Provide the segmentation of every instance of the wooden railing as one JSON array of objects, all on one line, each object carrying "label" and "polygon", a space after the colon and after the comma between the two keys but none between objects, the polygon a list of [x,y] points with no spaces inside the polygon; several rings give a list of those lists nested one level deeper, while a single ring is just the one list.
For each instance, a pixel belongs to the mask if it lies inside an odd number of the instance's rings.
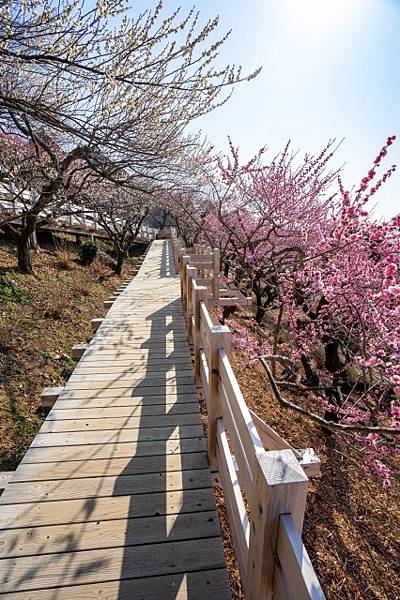
[{"label": "wooden railing", "polygon": [[184,249],[172,238],[175,265],[181,276],[182,297],[187,323],[189,340],[193,347],[196,383],[202,386],[208,413],[208,455],[211,469],[218,472],[224,494],[232,537],[244,591],[248,600],[321,600],[325,598],[301,537],[308,484],[307,473],[313,477],[319,470],[319,462],[310,448],[299,452],[263,421],[248,409],[229,360],[231,340],[231,333],[228,327],[214,324],[207,307],[211,304],[229,305],[233,303],[248,303],[238,292],[234,298],[221,289],[218,251]]}]

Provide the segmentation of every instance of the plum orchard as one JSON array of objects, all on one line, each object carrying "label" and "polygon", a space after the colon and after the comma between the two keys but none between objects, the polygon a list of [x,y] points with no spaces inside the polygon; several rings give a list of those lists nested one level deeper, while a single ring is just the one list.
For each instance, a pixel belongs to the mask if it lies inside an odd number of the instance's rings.
[{"label": "plum orchard", "polygon": [[[256,307],[250,330],[234,321],[229,322],[236,333],[236,343],[252,361],[260,355],[276,396],[281,404],[306,415],[332,431],[340,434],[366,458],[366,468],[379,474],[385,485],[389,487],[389,470],[384,456],[399,453],[396,443],[400,431],[400,215],[386,222],[375,222],[365,206],[396,169],[392,165],[379,179],[377,172],[395,138],[389,138],[358,187],[350,191],[345,190],[338,174],[327,169],[333,148],[331,143],[318,156],[306,156],[298,163],[287,147],[267,164],[264,149],[249,163],[241,166],[237,151],[232,145],[229,158],[208,158],[198,167],[204,176],[204,190],[193,194],[192,206],[182,218],[182,205],[176,211],[181,220],[194,221],[193,231],[196,236],[200,221],[196,215],[196,202],[201,206],[205,193],[211,199],[202,234],[204,242],[220,248],[226,275],[253,296]],[[340,182],[336,195],[331,193],[335,179]],[[290,400],[283,396],[290,389]]]},{"label": "plum orchard", "polygon": [[[13,235],[18,246],[18,267],[23,272],[32,272],[29,250],[29,239],[35,228],[40,214],[46,209],[56,212],[89,181],[92,187],[94,176],[135,190],[146,177],[153,187],[171,185],[176,173],[180,155],[188,153],[198,142],[196,136],[188,137],[183,132],[189,122],[221,105],[228,99],[234,84],[257,74],[242,77],[240,68],[231,65],[221,68],[214,67],[219,51],[227,36],[217,37],[218,17],[200,25],[199,14],[192,9],[184,16],[179,9],[164,16],[162,3],[133,18],[128,17],[127,4],[124,0],[103,0],[89,6],[82,0],[66,0],[62,3],[46,0],[4,1],[0,4],[0,132],[0,178],[10,186],[10,195],[21,196],[21,189],[27,192],[22,203],[17,203],[22,229],[13,228],[7,214],[2,216],[0,227]],[[13,142],[19,146],[9,154],[9,147]],[[23,153],[24,170],[18,167]]]}]

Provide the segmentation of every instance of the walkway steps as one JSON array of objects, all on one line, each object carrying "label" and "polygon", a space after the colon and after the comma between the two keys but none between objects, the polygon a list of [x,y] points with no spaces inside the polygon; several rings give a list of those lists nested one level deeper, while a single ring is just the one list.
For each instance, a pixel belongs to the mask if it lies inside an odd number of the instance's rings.
[{"label": "walkway steps", "polygon": [[109,600],[201,600],[211,597],[215,600],[229,600],[230,593],[193,375],[192,364],[181,303],[179,278],[175,276],[169,241],[158,241],[153,243],[135,279],[122,290],[99,326],[70,379],[59,395],[41,428],[0,499],[0,597],[21,600],[86,600],[102,598]]}]

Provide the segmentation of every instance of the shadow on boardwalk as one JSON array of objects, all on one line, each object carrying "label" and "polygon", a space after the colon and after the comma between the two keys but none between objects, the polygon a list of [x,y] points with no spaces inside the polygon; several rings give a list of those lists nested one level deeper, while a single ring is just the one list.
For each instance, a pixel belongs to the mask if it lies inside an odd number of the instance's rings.
[{"label": "shadow on boardwalk", "polygon": [[161,260],[158,245],[137,281],[113,308],[44,424],[16,473],[13,482],[0,500],[0,588],[4,597],[19,600],[88,600],[101,597],[110,600],[202,600],[210,595],[215,600],[228,600],[230,595],[197,401],[182,309],[167,242],[163,242]]},{"label": "shadow on boardwalk", "polygon": [[[170,600],[183,596],[189,600],[203,598],[209,585],[211,594],[216,591],[214,581],[207,580],[207,574],[198,570],[207,569],[209,553],[214,554],[215,540],[220,545],[218,524],[210,486],[210,479],[205,452],[193,452],[192,447],[204,446],[204,441],[200,440],[196,425],[179,423],[189,406],[183,402],[192,394],[195,399],[195,391],[192,373],[180,377],[179,370],[182,359],[182,348],[187,348],[183,353],[189,356],[189,350],[182,340],[183,313],[180,299],[167,303],[146,318],[151,324],[148,340],[141,347],[148,350],[147,369],[143,376],[142,385],[143,397],[136,455],[118,479],[114,489],[115,495],[124,494],[124,474],[136,472],[135,464],[146,451],[146,446],[154,437],[154,431],[146,425],[146,417],[154,414],[154,394],[159,406],[159,429],[156,435],[157,439],[162,440],[162,448],[155,458],[156,472],[148,488],[138,489],[138,494],[151,490],[152,494],[148,497],[149,503],[154,503],[154,511],[147,543],[153,542],[158,545],[143,546],[140,551],[144,574],[150,577],[154,575],[161,576],[155,580],[149,579],[147,589],[136,597]],[[125,550],[118,599],[125,600],[132,597],[132,580],[123,579],[125,573],[132,573],[132,563],[138,559],[136,548],[130,548],[130,544],[142,535],[140,518],[135,518],[135,497],[131,497],[131,517],[127,522]],[[168,247],[165,241],[161,264],[160,295],[164,281],[174,275],[174,268],[166,251]],[[159,364],[157,371],[157,387],[150,386],[155,374],[150,366],[155,363]],[[193,423],[199,423],[199,409],[197,404],[193,404]],[[175,384],[171,383],[169,376],[175,368]],[[173,424],[166,424],[165,414]],[[160,356],[170,359],[161,363]],[[209,566],[216,568],[211,558]],[[175,451],[171,455],[171,441]]]}]

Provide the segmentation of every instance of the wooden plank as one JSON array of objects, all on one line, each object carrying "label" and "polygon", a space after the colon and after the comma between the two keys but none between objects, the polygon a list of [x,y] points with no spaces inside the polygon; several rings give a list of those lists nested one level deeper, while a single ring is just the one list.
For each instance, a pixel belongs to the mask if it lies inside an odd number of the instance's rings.
[{"label": "wooden plank", "polygon": [[35,556],[42,554],[70,552],[89,550],[100,548],[117,548],[126,545],[132,546],[209,537],[215,537],[219,535],[219,523],[216,511],[202,512],[128,519],[100,520],[74,524],[58,525],[17,529],[12,529],[0,531],[0,558],[22,557]]},{"label": "wooden plank", "polygon": [[151,304],[145,309],[141,308],[140,303],[150,304],[152,299],[145,297],[136,299],[125,296],[122,303],[120,299],[116,304],[119,306],[114,306],[112,310],[108,312],[104,320],[103,325],[115,323],[125,323],[129,324],[136,323],[141,324],[145,326],[149,324],[160,324],[161,328],[167,326],[174,322],[182,324],[184,317],[182,310],[182,305],[173,305],[165,299],[161,300],[161,303],[157,305]]},{"label": "wooden plank", "polygon": [[249,543],[250,523],[246,511],[229,446],[224,428],[223,422],[219,419],[217,433],[217,456],[220,478],[224,492],[224,496],[228,514],[230,528],[234,544],[236,557],[239,565],[240,574],[244,588],[246,587],[246,578]]},{"label": "wooden plank", "polygon": [[159,373],[164,373],[179,372],[180,368],[184,371],[189,371],[192,367],[192,362],[190,358],[185,358],[178,364],[172,362],[168,364],[160,362],[153,364],[147,364],[144,362],[140,364],[135,364],[128,361],[123,362],[117,361],[117,365],[112,361],[81,362],[78,367],[74,370],[74,374],[79,375],[85,375],[108,374],[113,375],[117,373],[126,375],[135,374],[150,375],[154,372]]},{"label": "wooden plank", "polygon": [[57,406],[51,410],[47,418],[48,421],[64,419],[87,419],[85,418],[97,419],[121,417],[158,415],[162,416],[171,412],[175,414],[189,414],[198,413],[199,409],[198,401],[190,403],[184,403],[176,405],[172,404],[162,404],[154,405],[138,404],[137,406],[125,407],[109,407],[104,408],[84,407],[77,409],[76,408],[68,410],[65,406],[61,409]]},{"label": "wooden plank", "polygon": [[47,387],[43,389],[40,395],[40,403],[42,407],[50,407],[54,404],[58,397],[61,393],[65,387]]},{"label": "wooden plank", "polygon": [[109,332],[99,333],[95,336],[94,341],[98,343],[104,340],[108,342],[117,343],[122,345],[135,343],[138,342],[150,342],[154,345],[158,344],[163,345],[170,343],[178,343],[187,341],[187,336],[186,332],[182,333],[178,333],[174,330],[166,333],[155,333],[150,330],[148,331],[134,333],[113,331],[113,333]]},{"label": "wooden plank", "polygon": [[165,391],[169,391],[169,393],[179,392],[179,390],[189,392],[194,389],[194,382],[192,373],[187,377],[162,375],[158,376],[156,373],[152,376],[142,376],[133,374],[132,376],[126,377],[117,375],[108,379],[98,379],[97,376],[87,376],[77,377],[68,381],[65,387],[65,391],[82,390],[110,389],[116,391],[126,388],[136,389],[152,388],[157,389],[158,393]]},{"label": "wooden plank", "polygon": [[210,487],[210,474],[208,469],[200,469],[195,471],[171,472],[167,473],[163,472],[137,475],[125,475],[105,477],[94,477],[64,480],[11,483],[0,498],[0,505],[6,504],[56,501],[68,499],[94,498],[133,494],[164,493],[175,490],[198,489],[204,487]]},{"label": "wooden plank", "polygon": [[224,389],[219,389],[220,405],[222,412],[224,425],[228,432],[230,441],[238,468],[238,473],[239,481],[243,486],[250,506],[253,506],[253,496],[254,476],[253,471],[248,459],[246,451],[243,444],[243,440],[237,424],[231,411]]},{"label": "wooden plank", "polygon": [[167,371],[174,368],[178,370],[181,366],[184,369],[189,369],[193,364],[190,356],[169,360],[164,359],[148,361],[144,359],[136,361],[132,359],[130,360],[115,360],[109,359],[81,360],[75,369],[75,373],[106,373],[110,372],[119,373],[123,372],[130,373],[135,373],[155,371]]},{"label": "wooden plank", "polygon": [[[251,486],[254,478],[254,474],[257,469],[257,455],[264,453],[264,448],[252,419],[236,378],[231,367],[228,356],[224,349],[219,350],[219,373],[220,379],[227,402],[228,408],[225,415],[231,417],[231,424],[234,424],[240,443],[236,449],[238,464],[240,459],[240,454],[243,448],[249,469],[250,481]],[[251,500],[250,488],[245,491],[249,496],[248,500],[251,504]],[[226,427],[229,423],[226,421]],[[228,435],[230,433],[228,426]]]},{"label": "wooden plank", "polygon": [[85,353],[83,360],[85,362],[93,360],[126,360],[136,362],[144,360],[150,363],[162,360],[169,360],[174,361],[181,358],[188,358],[190,355],[190,348],[186,347],[184,348],[180,347],[171,352],[165,349],[160,349],[156,351],[150,350],[146,348],[139,349],[117,348],[118,349],[89,346],[88,350]]},{"label": "wooden plank", "polygon": [[134,320],[126,316],[120,319],[108,319],[106,318],[103,325],[96,334],[96,337],[109,333],[114,334],[127,334],[132,335],[143,334],[151,334],[159,337],[175,333],[183,336],[186,332],[186,322],[183,316],[178,318],[175,314],[158,319],[138,317]]},{"label": "wooden plank", "polygon": [[142,293],[138,292],[136,296],[132,294],[127,294],[126,298],[124,298],[124,302],[119,304],[118,310],[112,310],[107,313],[107,319],[116,318],[120,317],[125,314],[130,318],[140,316],[151,318],[161,318],[167,316],[182,316],[182,305],[181,300],[176,300],[176,295],[179,291],[172,291],[169,298],[165,296],[161,298],[156,303],[151,295],[159,293],[160,283],[158,287],[146,294],[143,287],[140,288]]},{"label": "wooden plank", "polygon": [[83,355],[86,350],[87,350],[88,344],[84,343],[79,343],[72,346],[71,352],[71,356],[75,359],[79,360]]},{"label": "wooden plank", "polygon": [[100,582],[114,578],[117,573],[120,580],[142,576],[147,577],[188,572],[192,570],[220,568],[224,566],[224,560],[221,541],[219,537],[203,539],[136,546],[117,547],[111,552],[107,549],[65,553],[54,555],[51,561],[47,555],[30,557],[29,562],[25,558],[3,559],[0,577],[0,584],[3,592],[12,592],[63,585],[79,585]]},{"label": "wooden plank", "polygon": [[125,442],[173,440],[177,439],[198,437],[204,433],[201,425],[186,425],[172,430],[168,427],[161,427],[149,428],[142,431],[138,429],[109,430],[91,431],[81,431],[66,433],[39,433],[32,442],[31,447],[45,447],[69,445],[81,445],[105,443]]},{"label": "wooden plank", "polygon": [[128,373],[124,372],[115,374],[111,373],[83,374],[74,372],[69,379],[66,387],[70,388],[78,383],[85,384],[93,383],[95,385],[99,383],[103,386],[111,385],[121,387],[127,387],[123,383],[128,384],[132,382],[138,382],[142,383],[148,381],[156,385],[159,385],[178,382],[183,379],[187,384],[194,380],[192,367],[188,369],[177,370],[173,368],[163,371],[162,369],[155,372],[148,373],[144,371],[137,373],[136,372]]},{"label": "wooden plank", "polygon": [[183,414],[181,415],[169,414],[161,416],[140,416],[100,419],[85,418],[73,420],[72,419],[66,420],[60,419],[56,421],[45,421],[38,433],[46,433],[76,431],[84,431],[117,430],[133,428],[139,428],[143,429],[147,428],[164,427],[169,428],[184,425],[195,425],[201,423],[200,414]]},{"label": "wooden plank", "polygon": [[186,334],[186,323],[183,316],[179,317],[175,316],[172,318],[165,317],[162,319],[152,320],[144,320],[138,317],[134,319],[125,318],[121,319],[105,319],[101,327],[96,334],[96,337],[109,333],[114,334],[125,333],[134,335],[138,333],[149,333],[154,334],[160,337],[167,334],[172,334],[176,333],[181,334]]},{"label": "wooden plank", "polygon": [[14,475],[15,471],[3,471],[1,472],[0,473],[0,496],[4,488],[5,490],[7,486],[11,481]]},{"label": "wooden plank", "polygon": [[175,350],[187,350],[189,346],[188,340],[182,336],[169,335],[155,336],[144,333],[145,334],[132,336],[126,335],[109,335],[94,337],[89,344],[90,348],[99,346],[103,347],[131,350],[138,350],[149,349],[150,353],[165,349],[170,353]]},{"label": "wooden plank", "polygon": [[57,447],[38,447],[34,448],[30,447],[22,460],[22,464],[27,463],[55,462],[60,461],[72,461],[126,457],[154,456],[179,454],[199,452],[205,451],[205,443],[203,438],[194,438],[159,441],[132,442],[120,443],[119,442]]},{"label": "wooden plank", "polygon": [[143,590],[145,590],[145,598],[153,600],[166,600],[170,598],[174,600],[203,600],[209,596],[212,589],[212,600],[231,600],[226,568],[208,571],[189,572],[185,574],[129,579],[125,579],[123,585],[117,580],[103,582],[99,584],[76,585],[69,587],[60,587],[56,589],[45,589],[37,591],[21,592],[14,592],[4,595],[5,599],[29,600],[98,600],[99,596],[108,600],[129,600],[144,599]]},{"label": "wooden plank", "polygon": [[175,398],[176,396],[189,397],[193,397],[195,392],[195,388],[193,384],[185,384],[162,386],[147,386],[138,383],[138,385],[129,387],[119,388],[80,389],[69,389],[66,387],[59,398],[63,400],[71,398],[115,398],[128,397],[132,398],[139,397],[144,398],[153,397],[164,398],[164,401],[170,397]]},{"label": "wooden plank", "polygon": [[279,522],[279,527],[277,547],[277,553],[282,569],[284,581],[290,597],[291,596],[297,600],[325,600],[325,597],[307,552],[302,542],[301,537],[296,527],[290,514],[281,514]]},{"label": "wooden plank", "polygon": [[[124,346],[124,351],[148,349],[149,353],[155,356],[162,352],[168,352],[168,354],[174,353],[179,351],[181,353],[184,351],[189,352],[190,348],[188,342],[184,342],[183,340],[176,341],[172,340],[166,340],[152,341],[150,338],[145,340],[131,341],[124,341],[123,348]],[[89,344],[89,348],[102,349],[121,349],[121,343],[117,340],[111,340],[106,338],[100,339],[93,338]]]},{"label": "wooden plank", "polygon": [[290,449],[294,451],[296,450],[283,438],[271,427],[266,423],[255,413],[249,409],[250,414],[258,432],[261,440],[265,448],[269,450],[275,450]]},{"label": "wooden plank", "polygon": [[64,462],[34,463],[35,464],[21,463],[15,472],[13,479],[13,483],[28,481],[55,480],[78,478],[126,475],[179,471],[207,468],[207,456],[205,452],[194,453],[169,455],[147,456],[101,459],[95,458],[91,460],[77,460]]},{"label": "wooden plank", "polygon": [[115,398],[99,397],[94,396],[87,398],[70,398],[58,400],[54,408],[58,410],[82,409],[85,408],[89,409],[100,408],[111,408],[126,407],[131,409],[142,406],[148,408],[159,405],[164,407],[164,412],[169,412],[173,406],[178,406],[185,403],[192,404],[198,402],[195,393],[189,394],[169,395],[168,397],[158,396],[133,397],[129,396],[124,396]]},{"label": "wooden plank", "polygon": [[92,329],[95,333],[96,332],[98,328],[99,328],[103,321],[103,318],[95,318],[91,320],[91,323]]},{"label": "wooden plank", "polygon": [[126,496],[118,496],[105,498],[97,497],[96,502],[88,506],[87,499],[69,500],[61,500],[55,503],[26,503],[2,505],[0,513],[0,529],[26,528],[69,523],[83,523],[87,522],[139,517],[146,517],[207,511],[215,509],[215,502],[213,492],[211,488],[173,491],[164,494],[156,493]]}]

